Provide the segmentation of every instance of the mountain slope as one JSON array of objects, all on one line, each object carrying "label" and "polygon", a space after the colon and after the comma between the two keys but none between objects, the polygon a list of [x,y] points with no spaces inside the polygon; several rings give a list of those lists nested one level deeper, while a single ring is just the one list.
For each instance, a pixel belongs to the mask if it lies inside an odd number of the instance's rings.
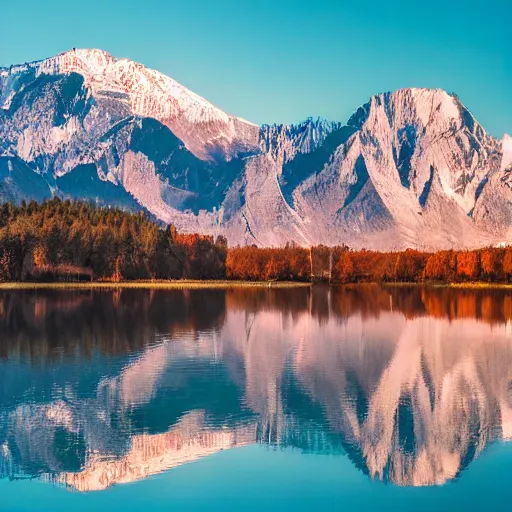
[{"label": "mountain slope", "polygon": [[3,200],[44,199],[53,195],[86,199],[133,209],[143,207],[165,223],[173,223],[181,230],[227,235],[230,244],[282,245],[286,242],[340,244],[378,249],[472,247],[508,241],[512,224],[512,191],[510,138],[500,142],[488,135],[458,98],[441,90],[408,89],[377,95],[355,112],[346,125],[311,119],[295,126],[279,125],[259,127],[220,110],[170,78],[125,59],[117,59],[102,50],[74,50],[46,60],[0,70],[0,196]]},{"label": "mountain slope", "polygon": [[[299,187],[295,193],[296,204],[304,217],[321,224],[320,216],[328,215],[334,228],[328,235],[339,239],[339,235],[353,245],[363,236],[375,237],[378,232],[392,238],[394,247],[418,247],[467,246],[485,244],[490,233],[477,227],[472,215],[479,194],[486,183],[487,176],[499,168],[501,155],[499,143],[487,135],[459,100],[440,90],[406,89],[394,93],[375,96],[350,119],[348,125],[358,129],[346,143],[338,147],[329,163]],[[380,244],[369,239],[371,245]]]}]

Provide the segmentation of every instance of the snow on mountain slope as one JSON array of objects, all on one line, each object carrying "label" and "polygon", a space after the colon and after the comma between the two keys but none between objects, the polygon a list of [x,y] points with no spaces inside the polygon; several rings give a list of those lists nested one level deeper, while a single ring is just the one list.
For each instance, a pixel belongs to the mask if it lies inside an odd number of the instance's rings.
[{"label": "snow on mountain slope", "polygon": [[84,78],[84,85],[98,102],[115,100],[132,115],[154,118],[170,128],[185,144],[190,151],[201,157],[207,158],[221,155],[230,158],[239,152],[252,152],[257,145],[259,128],[253,124],[225,113],[167,76],[126,59],[117,59],[105,51],[93,49],[75,49],[45,60],[11,68],[7,74],[7,85],[2,93],[4,108],[8,106],[19,80],[15,79],[21,74],[33,73],[35,77],[63,75],[78,73]]},{"label": "snow on mountain slope", "polygon": [[[0,167],[0,198],[9,199],[26,197],[42,199],[52,194],[133,208],[144,207],[162,221],[174,223],[181,230],[227,235],[231,244],[281,245],[291,240],[301,244],[320,243],[391,249],[410,247],[433,249],[449,247],[475,247],[509,240],[512,221],[511,139],[506,136],[501,143],[488,135],[458,98],[441,90],[406,89],[374,96],[354,113],[346,125],[310,119],[298,125],[257,126],[223,112],[168,77],[126,59],[117,59],[102,50],[73,50],[46,60],[0,70],[0,157],[11,163],[11,167]],[[32,170],[35,183],[28,184],[25,170]],[[12,173],[12,161],[25,172]]]},{"label": "snow on mountain slope", "polygon": [[505,134],[502,141],[502,149],[503,155],[501,165],[501,171],[503,171],[511,165],[512,165],[512,136]]},{"label": "snow on mountain slope", "polygon": [[510,243],[512,236],[512,138],[506,134],[501,142],[502,150],[502,156],[499,168],[493,170],[486,176],[484,185],[476,203],[473,216],[480,227],[501,236],[501,240],[497,241],[501,245]]},{"label": "snow on mountain slope", "polygon": [[376,245],[375,237],[379,231],[393,247],[440,247],[481,245],[493,241],[490,234],[476,228],[472,215],[476,200],[489,172],[499,168],[500,145],[484,131],[458,99],[440,90],[405,89],[399,91],[375,96],[350,119],[348,124],[357,130],[346,142],[338,147],[329,163],[298,187],[294,194],[294,200],[303,218],[314,224],[321,223],[319,216],[326,214],[333,222],[321,225],[330,229],[321,236],[334,238],[336,242],[346,241],[352,245]]}]

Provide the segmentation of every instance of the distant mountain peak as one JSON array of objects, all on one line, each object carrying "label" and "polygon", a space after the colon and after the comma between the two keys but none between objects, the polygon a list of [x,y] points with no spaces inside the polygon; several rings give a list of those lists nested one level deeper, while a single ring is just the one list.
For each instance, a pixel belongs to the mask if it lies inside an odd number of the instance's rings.
[{"label": "distant mountain peak", "polygon": [[261,140],[262,150],[274,158],[283,158],[285,162],[290,160],[298,153],[309,153],[318,147],[330,133],[341,126],[341,123],[333,122],[319,117],[315,118],[311,117],[297,124],[284,124],[262,125],[261,130]]},{"label": "distant mountain peak", "polygon": [[384,109],[391,124],[393,117],[406,115],[407,122],[421,122],[425,127],[431,120],[433,115],[441,116],[447,119],[456,119],[460,117],[461,109],[467,109],[460,101],[456,95],[452,95],[441,89],[413,88],[404,88],[396,91],[376,94],[371,97],[368,102],[359,107],[349,119],[347,125],[359,128],[366,122],[372,111],[380,107]]}]

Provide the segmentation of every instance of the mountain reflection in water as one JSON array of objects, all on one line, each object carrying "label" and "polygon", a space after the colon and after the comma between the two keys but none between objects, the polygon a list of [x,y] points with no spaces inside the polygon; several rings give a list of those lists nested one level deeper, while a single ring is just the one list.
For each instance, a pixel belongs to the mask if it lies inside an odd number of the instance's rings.
[{"label": "mountain reflection in water", "polygon": [[223,450],[256,443],[345,456],[370,477],[408,486],[442,484],[458,476],[492,441],[512,438],[512,297],[504,291],[364,286],[350,289],[339,288],[185,291],[114,290],[0,292],[0,473],[9,478],[37,477],[82,491],[101,490],[117,483],[131,482]]}]

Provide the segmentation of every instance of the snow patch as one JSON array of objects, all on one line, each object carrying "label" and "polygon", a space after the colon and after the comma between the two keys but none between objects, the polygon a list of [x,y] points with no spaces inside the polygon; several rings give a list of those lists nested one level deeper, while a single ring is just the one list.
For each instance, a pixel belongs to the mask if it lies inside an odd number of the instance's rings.
[{"label": "snow patch", "polygon": [[503,153],[501,165],[501,169],[502,171],[509,167],[512,163],[512,136],[505,134],[502,140],[502,149]]}]

